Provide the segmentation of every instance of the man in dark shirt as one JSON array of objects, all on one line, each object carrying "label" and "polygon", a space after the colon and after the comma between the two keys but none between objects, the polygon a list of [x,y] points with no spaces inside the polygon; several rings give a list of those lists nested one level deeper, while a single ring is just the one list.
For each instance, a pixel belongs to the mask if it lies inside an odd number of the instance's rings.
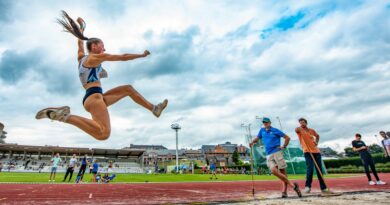
[{"label": "man in dark shirt", "polygon": [[[366,174],[369,182],[369,185],[373,185],[377,184],[378,185],[382,185],[386,184],[386,183],[380,180],[376,171],[374,162],[373,161],[371,155],[368,151],[368,147],[366,145],[362,140],[361,142],[361,136],[358,132],[356,135],[355,133],[355,140],[352,141],[352,146],[354,151],[358,151],[363,163],[365,171]],[[371,176],[369,170],[369,166],[371,169],[371,170],[377,181],[376,184],[373,180],[372,182]]]}]

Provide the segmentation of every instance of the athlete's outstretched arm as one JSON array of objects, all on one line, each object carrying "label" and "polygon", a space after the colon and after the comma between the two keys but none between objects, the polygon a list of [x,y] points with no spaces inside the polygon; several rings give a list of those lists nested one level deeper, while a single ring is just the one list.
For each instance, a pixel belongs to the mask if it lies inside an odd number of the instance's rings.
[{"label": "athlete's outstretched arm", "polygon": [[126,54],[116,55],[104,53],[102,54],[91,54],[88,60],[90,64],[99,64],[105,61],[124,61],[133,60],[139,58],[145,57],[151,54],[150,53],[148,50],[145,50],[143,54]]}]

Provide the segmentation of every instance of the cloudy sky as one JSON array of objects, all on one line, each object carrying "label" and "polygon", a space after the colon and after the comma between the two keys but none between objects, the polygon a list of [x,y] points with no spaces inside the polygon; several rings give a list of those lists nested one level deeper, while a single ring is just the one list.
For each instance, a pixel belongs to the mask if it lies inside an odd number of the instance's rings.
[{"label": "cloudy sky", "polygon": [[[310,126],[317,130],[322,138],[321,146],[330,146],[340,151],[349,144],[356,132],[362,133],[363,139],[370,144],[379,141],[375,136],[379,130],[390,130],[390,3],[386,1],[310,1],[230,1],[172,0],[150,1],[116,1],[112,0],[88,1],[41,1],[1,0],[0,8],[0,121],[4,123],[8,132],[7,142],[22,144],[121,148],[130,144],[160,144],[174,149],[174,132],[169,126],[177,120],[182,127],[180,131],[180,147],[197,148],[204,144],[216,144],[228,141],[240,144],[246,143],[241,123],[251,123],[253,135],[257,134],[260,125],[255,116],[269,116],[277,127],[279,118],[286,133],[297,140],[294,130],[299,117],[307,117]],[[81,104],[84,91],[78,79],[76,55],[77,46],[75,37],[65,33],[55,20],[60,14],[60,10],[65,10],[73,17],[83,17],[87,24],[86,36],[103,38],[107,53],[142,53],[146,48],[152,53],[149,57],[126,62],[111,62],[103,64],[110,77],[102,80],[104,91],[120,85],[131,84],[151,102],[157,103],[165,98],[169,98],[169,106],[159,119],[127,98],[110,107],[112,130],[111,137],[105,141],[98,141],[71,125],[34,118],[37,111],[45,107],[69,105],[73,114],[90,117]]]}]

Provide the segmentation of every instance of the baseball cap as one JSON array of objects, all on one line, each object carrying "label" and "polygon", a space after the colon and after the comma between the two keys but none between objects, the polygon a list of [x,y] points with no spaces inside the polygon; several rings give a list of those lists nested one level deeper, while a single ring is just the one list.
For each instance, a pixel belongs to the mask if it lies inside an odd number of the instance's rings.
[{"label": "baseball cap", "polygon": [[262,122],[265,123],[271,122],[271,120],[267,117],[263,117]]}]

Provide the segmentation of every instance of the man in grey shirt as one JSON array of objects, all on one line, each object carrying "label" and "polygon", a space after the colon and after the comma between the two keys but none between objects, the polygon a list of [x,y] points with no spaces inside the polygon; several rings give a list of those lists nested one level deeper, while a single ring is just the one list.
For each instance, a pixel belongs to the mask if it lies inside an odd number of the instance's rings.
[{"label": "man in grey shirt", "polygon": [[65,181],[68,175],[69,173],[70,175],[68,182],[71,180],[74,170],[75,166],[77,162],[76,154],[73,154],[72,158],[70,159],[66,173],[64,177],[63,182]]}]

